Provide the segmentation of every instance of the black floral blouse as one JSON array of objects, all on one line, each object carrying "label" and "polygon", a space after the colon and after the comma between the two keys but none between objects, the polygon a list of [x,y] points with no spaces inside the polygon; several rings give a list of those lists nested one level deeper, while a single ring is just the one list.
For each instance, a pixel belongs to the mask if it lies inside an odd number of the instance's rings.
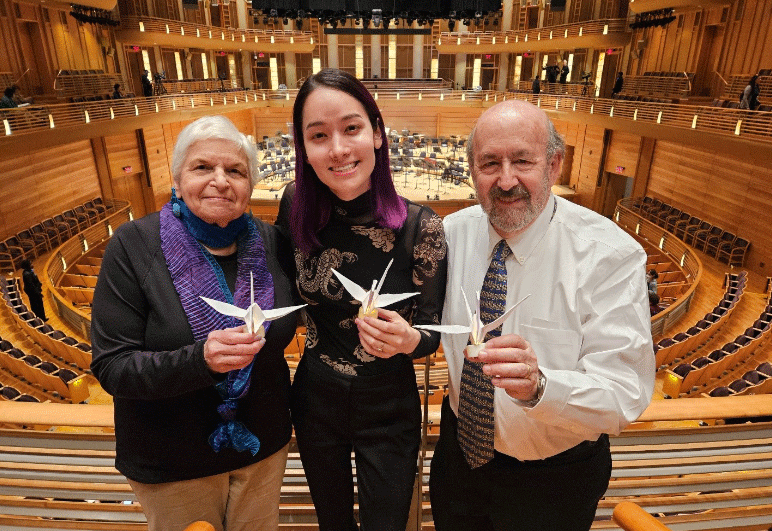
[{"label": "black floral blouse", "polygon": [[[411,324],[439,324],[444,300],[447,268],[446,243],[441,219],[431,209],[405,200],[408,211],[404,225],[396,230],[382,228],[373,221],[370,205],[370,192],[366,193],[356,199],[346,202],[333,197],[333,207],[328,224],[318,235],[322,247],[305,256],[295,245],[296,284],[301,297],[308,305],[305,310],[307,332],[304,355],[316,356],[337,371],[349,375],[373,375],[391,370],[389,359],[381,359],[368,354],[360,343],[355,322],[360,305],[345,289],[331,270],[335,270],[367,290],[372,286],[373,280],[380,280],[390,260],[393,262],[381,290],[382,294],[416,292],[420,294],[385,308],[396,311]],[[410,357],[420,358],[436,351],[440,341],[440,333],[421,330],[421,341]],[[289,233],[289,214],[294,187],[288,187],[283,196],[277,223]]]}]

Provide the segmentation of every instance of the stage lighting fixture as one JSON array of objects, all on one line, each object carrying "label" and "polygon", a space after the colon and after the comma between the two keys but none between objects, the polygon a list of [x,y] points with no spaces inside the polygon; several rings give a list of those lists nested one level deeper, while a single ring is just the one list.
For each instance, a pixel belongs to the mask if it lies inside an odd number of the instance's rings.
[{"label": "stage lighting fixture", "polygon": [[276,9],[271,9],[269,13],[269,16],[275,18],[277,18],[278,17],[278,13]]},{"label": "stage lighting fixture", "polygon": [[374,27],[376,28],[380,27],[383,20],[382,15],[382,10],[380,9],[373,9],[372,12],[372,22]]}]

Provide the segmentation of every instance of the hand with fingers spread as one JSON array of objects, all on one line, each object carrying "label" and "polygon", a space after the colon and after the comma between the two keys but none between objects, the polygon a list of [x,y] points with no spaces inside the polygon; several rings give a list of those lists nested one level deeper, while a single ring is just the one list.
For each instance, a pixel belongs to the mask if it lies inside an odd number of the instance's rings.
[{"label": "hand with fingers spread", "polygon": [[400,353],[408,354],[412,353],[420,342],[420,333],[416,330],[396,312],[382,309],[378,309],[378,318],[368,317],[360,317],[355,320],[359,330],[359,339],[366,352],[374,356],[382,358],[388,358]]},{"label": "hand with fingers spread", "polygon": [[224,373],[246,367],[265,344],[265,339],[256,334],[252,334],[246,331],[246,325],[233,328],[213,331],[208,334],[204,347],[204,358],[209,369],[217,373]]},{"label": "hand with fingers spread", "polygon": [[518,335],[510,334],[490,339],[474,361],[483,363],[483,372],[490,377],[493,385],[503,389],[513,398],[524,401],[530,401],[537,397],[538,379],[539,369],[536,354],[526,340]]}]

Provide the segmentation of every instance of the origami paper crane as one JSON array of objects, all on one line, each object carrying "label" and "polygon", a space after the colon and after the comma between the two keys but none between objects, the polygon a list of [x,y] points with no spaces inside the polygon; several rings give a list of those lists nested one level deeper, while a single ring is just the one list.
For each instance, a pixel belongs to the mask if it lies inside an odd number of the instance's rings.
[{"label": "origami paper crane", "polygon": [[379,294],[389,269],[393,262],[393,258],[387,266],[380,281],[373,280],[371,290],[366,290],[341,274],[334,269],[332,271],[354,299],[358,300],[361,304],[358,315],[361,317],[366,316],[377,317],[378,313],[378,308],[383,308],[397,302],[419,294],[418,292],[397,294]]},{"label": "origami paper crane", "polygon": [[264,337],[265,331],[262,323],[277,319],[305,306],[305,304],[301,305],[281,308],[276,308],[269,310],[262,310],[259,305],[254,302],[254,283],[252,274],[250,271],[250,291],[251,303],[245,310],[234,305],[228,303],[207,298],[202,296],[203,300],[218,312],[245,321],[248,333],[253,333],[256,331],[260,337]]},{"label": "origami paper crane", "polygon": [[488,332],[496,328],[505,321],[516,307],[530,296],[530,293],[509,308],[499,317],[490,323],[483,325],[480,316],[480,291],[476,292],[476,304],[475,311],[473,311],[464,292],[462,292],[466,305],[469,318],[470,326],[456,325],[416,325],[415,328],[428,330],[451,334],[470,334],[471,345],[467,345],[467,356],[470,358],[476,358],[478,354],[485,344],[484,339]]}]

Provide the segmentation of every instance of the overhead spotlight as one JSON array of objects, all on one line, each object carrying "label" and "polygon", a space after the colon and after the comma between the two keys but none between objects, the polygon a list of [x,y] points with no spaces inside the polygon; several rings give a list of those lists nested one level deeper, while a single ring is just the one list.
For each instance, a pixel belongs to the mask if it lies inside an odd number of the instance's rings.
[{"label": "overhead spotlight", "polygon": [[278,13],[276,9],[271,9],[269,13],[269,16],[275,18],[277,18],[278,17]]},{"label": "overhead spotlight", "polygon": [[482,18],[483,14],[481,11],[476,11],[475,14],[475,18],[479,19]]},{"label": "overhead spotlight", "polygon": [[372,12],[372,23],[375,28],[379,28],[380,27],[382,22],[383,22],[382,11],[381,9],[373,9]]},{"label": "overhead spotlight", "polygon": [[470,26],[471,25],[470,18],[469,20],[468,18],[463,20],[463,24],[466,26]]},{"label": "overhead spotlight", "polygon": [[306,12],[302,9],[298,11],[297,17],[300,19],[302,19],[306,17]]}]

